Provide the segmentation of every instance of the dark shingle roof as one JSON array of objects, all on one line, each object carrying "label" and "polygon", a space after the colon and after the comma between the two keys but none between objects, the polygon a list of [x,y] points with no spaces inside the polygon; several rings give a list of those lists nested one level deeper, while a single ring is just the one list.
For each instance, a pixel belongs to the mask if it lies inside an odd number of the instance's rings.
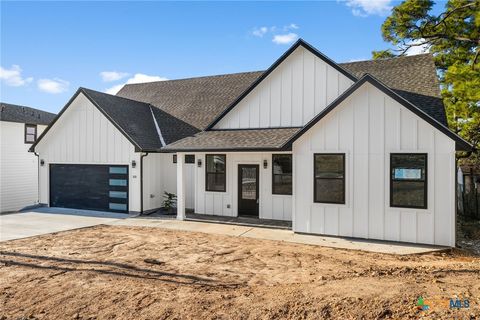
[{"label": "dark shingle roof", "polygon": [[198,132],[199,130],[185,122],[176,118],[169,114],[157,108],[152,107],[152,111],[154,115],[161,132],[161,134],[166,144],[169,144],[185,137],[190,136]]},{"label": "dark shingle roof", "polygon": [[130,84],[123,87],[116,95],[148,103],[201,130],[205,129],[208,125],[214,119],[226,108],[255,80],[264,72],[246,72],[242,73],[212,76],[137,84]]},{"label": "dark shingle roof", "polygon": [[159,149],[163,146],[157,128],[157,124],[165,144],[168,144],[188,136],[195,134],[199,130],[183,121],[176,118],[169,114],[146,103],[141,102],[92,90],[88,89],[82,88],[83,92],[95,102],[97,106],[107,114],[112,121],[118,125],[135,144],[145,151],[154,151]]},{"label": "dark shingle roof", "polygon": [[339,64],[359,78],[368,73],[377,78],[401,96],[406,99],[444,125],[447,126],[447,122],[443,102],[440,95],[440,88],[432,54],[421,54],[417,55],[400,57],[387,59],[361,61]]},{"label": "dark shingle roof", "polygon": [[[198,129],[203,130],[215,119],[241,94],[257,79],[262,75],[264,71],[250,72],[175,80],[125,85],[117,95],[128,98],[149,103],[162,110],[190,124]],[[398,93],[441,123],[447,125],[444,107],[440,95],[439,87],[432,55],[428,54],[409,56],[390,59],[362,61],[338,64],[359,78],[366,73],[370,73],[393,89]]]},{"label": "dark shingle roof", "polygon": [[[153,107],[149,104],[84,88],[80,88],[76,93],[53,121],[52,125],[57,121],[75,98],[82,93],[98,108],[135,147],[138,151],[158,151],[163,145],[157,127],[157,123],[165,144],[173,142],[198,132],[194,127],[160,110]],[[32,146],[30,150],[34,150],[36,145],[50,129],[49,126]]]},{"label": "dark shingle roof", "polygon": [[149,104],[128,99],[100,92],[84,88],[79,89],[112,121],[127,138],[138,147],[143,150],[153,150],[161,147],[161,143],[153,120],[152,113]]},{"label": "dark shingle roof", "polygon": [[198,133],[194,136],[185,138],[169,145],[162,149],[166,151],[213,151],[217,150],[232,151],[259,150],[271,150],[280,149],[302,128],[277,128],[273,129],[262,129],[240,130],[221,130],[205,131]]},{"label": "dark shingle roof", "polygon": [[15,122],[32,124],[47,125],[54,119],[56,115],[52,113],[24,106],[16,105],[5,103],[0,103],[0,120],[3,121]]}]

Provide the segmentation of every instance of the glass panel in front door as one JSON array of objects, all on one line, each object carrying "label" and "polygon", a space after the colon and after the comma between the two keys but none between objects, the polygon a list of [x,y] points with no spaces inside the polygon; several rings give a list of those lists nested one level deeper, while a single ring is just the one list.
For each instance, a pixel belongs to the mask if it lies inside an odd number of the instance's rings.
[{"label": "glass panel in front door", "polygon": [[241,193],[242,199],[249,200],[255,200],[257,199],[256,190],[256,183],[257,185],[256,176],[256,168],[254,167],[242,167],[242,191]]}]

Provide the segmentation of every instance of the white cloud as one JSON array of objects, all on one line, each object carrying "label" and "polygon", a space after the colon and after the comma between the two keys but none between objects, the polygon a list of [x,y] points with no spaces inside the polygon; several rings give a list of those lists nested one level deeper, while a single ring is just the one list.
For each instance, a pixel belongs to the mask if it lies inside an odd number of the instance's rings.
[{"label": "white cloud", "polygon": [[55,94],[61,93],[67,91],[70,84],[68,81],[57,78],[53,78],[55,79],[40,79],[37,81],[37,85],[40,90],[48,93]]},{"label": "white cloud", "polygon": [[[256,37],[263,38],[267,34],[272,34],[279,33],[283,32],[283,34],[278,35],[274,35],[273,39],[272,41],[278,44],[287,44],[292,42],[298,39],[298,35],[293,33],[289,33],[290,31],[299,29],[298,25],[294,23],[287,24],[282,27],[272,26],[269,27],[265,26],[259,27],[255,27],[252,32],[252,35]],[[292,41],[287,41],[285,37],[291,36],[294,35],[295,39]],[[285,40],[287,42],[281,42]]]},{"label": "white cloud", "polygon": [[346,62],[348,63],[352,62],[356,62],[368,60],[369,59],[363,58],[351,58],[353,59],[350,59]]},{"label": "white cloud", "polygon": [[430,48],[430,45],[424,43],[425,39],[419,39],[409,43],[409,45],[415,45],[411,47],[404,53],[407,55],[416,55],[424,53],[428,53]]},{"label": "white cloud", "polygon": [[116,85],[105,90],[106,93],[114,95],[120,91],[125,84],[126,83],[121,83],[123,84]]},{"label": "white cloud", "polygon": [[119,84],[105,90],[106,93],[115,95],[125,84],[144,83],[150,82],[163,81],[168,80],[167,78],[158,76],[152,76],[144,74],[138,73],[136,73],[133,77],[129,78],[125,83]]},{"label": "white cloud", "polygon": [[290,44],[297,40],[299,38],[297,33],[289,33],[287,34],[274,35],[272,42],[276,43],[277,44]]},{"label": "white cloud", "polygon": [[263,37],[268,31],[269,30],[268,27],[261,27],[259,28],[255,28],[252,33],[254,36],[259,37]]},{"label": "white cloud", "polygon": [[124,78],[130,75],[128,74],[130,73],[111,71],[103,71],[105,72],[100,72],[100,75],[103,81],[106,82],[116,81]]},{"label": "white cloud", "polygon": [[11,65],[13,66],[9,69],[4,68],[0,66],[0,79],[6,83],[7,85],[16,87],[23,86],[33,81],[33,77],[23,78],[21,72],[22,74],[22,69],[17,65]]},{"label": "white cloud", "polygon": [[299,29],[299,26],[296,24],[292,23],[286,26],[284,26],[284,29],[285,31],[290,30],[294,30]]},{"label": "white cloud", "polygon": [[391,4],[392,0],[344,0],[343,2],[349,7],[351,8],[353,15],[357,16],[364,17],[371,15],[385,16],[389,14],[392,8]]}]

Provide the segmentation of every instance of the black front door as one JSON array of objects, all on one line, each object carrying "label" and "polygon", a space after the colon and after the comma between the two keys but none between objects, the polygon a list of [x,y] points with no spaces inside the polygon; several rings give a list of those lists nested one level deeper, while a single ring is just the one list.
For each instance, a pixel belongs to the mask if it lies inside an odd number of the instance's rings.
[{"label": "black front door", "polygon": [[259,170],[259,165],[238,165],[238,215],[246,216],[250,216],[259,217],[259,188],[258,184]]}]

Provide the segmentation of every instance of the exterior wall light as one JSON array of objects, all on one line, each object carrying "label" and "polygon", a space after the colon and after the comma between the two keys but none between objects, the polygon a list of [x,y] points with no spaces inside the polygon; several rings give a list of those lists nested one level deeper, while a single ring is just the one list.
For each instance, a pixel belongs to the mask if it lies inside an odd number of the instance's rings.
[{"label": "exterior wall light", "polygon": [[132,160],[131,164],[132,168],[135,168],[136,166],[136,161],[134,160]]},{"label": "exterior wall light", "polygon": [[264,169],[267,169],[268,167],[268,162],[266,159],[263,161],[263,165]]},{"label": "exterior wall light", "polygon": [[45,163],[44,159],[41,159],[40,162],[40,166],[44,166],[45,164]]},{"label": "exterior wall light", "polygon": [[202,160],[203,159],[199,158],[197,160],[197,165],[199,168],[202,167]]}]

